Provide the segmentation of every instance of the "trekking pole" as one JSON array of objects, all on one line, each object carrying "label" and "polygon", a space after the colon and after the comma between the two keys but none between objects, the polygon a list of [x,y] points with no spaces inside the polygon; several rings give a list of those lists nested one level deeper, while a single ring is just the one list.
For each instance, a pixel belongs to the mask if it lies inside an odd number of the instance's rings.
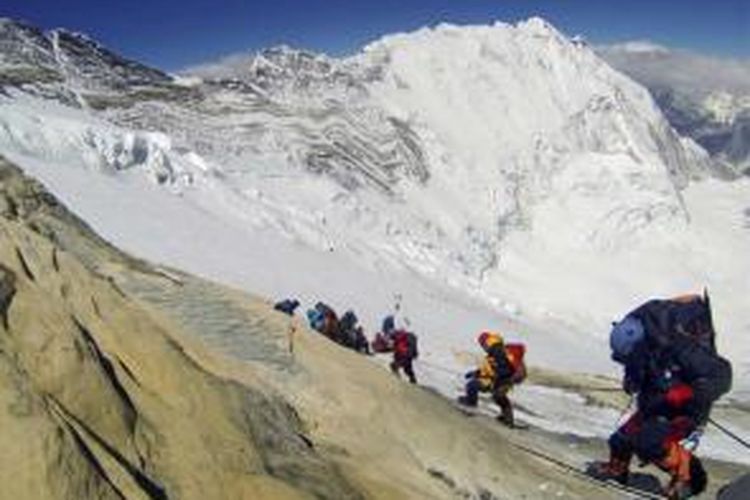
[{"label": "trekking pole", "polygon": [[725,434],[750,450],[750,443],[749,443],[725,427],[709,417],[708,421],[717,428]]},{"label": "trekking pole", "polygon": [[288,348],[289,352],[292,357],[293,360],[294,358],[294,337],[296,332],[296,328],[292,321],[291,323],[290,321],[290,326],[288,332]]}]

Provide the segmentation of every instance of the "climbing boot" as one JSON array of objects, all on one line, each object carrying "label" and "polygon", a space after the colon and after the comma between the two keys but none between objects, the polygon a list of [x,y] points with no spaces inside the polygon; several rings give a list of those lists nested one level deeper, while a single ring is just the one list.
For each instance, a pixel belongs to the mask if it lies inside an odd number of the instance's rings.
[{"label": "climbing boot", "polygon": [[464,406],[475,408],[473,407],[477,407],[478,402],[479,401],[470,399],[468,396],[461,396],[457,398],[458,403]]},{"label": "climbing boot", "polygon": [[588,470],[589,475],[599,480],[606,481],[613,480],[623,485],[627,485],[629,477],[629,460],[618,457],[612,456],[608,462],[595,462],[589,465]]}]

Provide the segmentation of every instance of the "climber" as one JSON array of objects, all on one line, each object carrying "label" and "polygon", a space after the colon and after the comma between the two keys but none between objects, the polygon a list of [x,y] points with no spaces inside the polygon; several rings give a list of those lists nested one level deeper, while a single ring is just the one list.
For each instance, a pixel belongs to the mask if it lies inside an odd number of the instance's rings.
[{"label": "climber", "polygon": [[480,368],[466,373],[466,394],[458,398],[460,404],[471,407],[478,406],[478,392],[491,392],[494,402],[501,408],[501,414],[497,420],[509,426],[514,426],[513,409],[508,394],[512,387],[526,379],[526,370],[524,361],[525,345],[519,343],[505,344],[501,335],[493,332],[482,332],[478,338],[478,342],[485,352],[486,356]]},{"label": "climber", "polygon": [[591,464],[589,472],[601,479],[611,479],[627,485],[631,458],[635,454],[642,462],[655,464],[671,476],[664,493],[671,499],[683,499],[701,493],[707,485],[707,474],[695,452],[704,427],[708,420],[713,403],[731,388],[732,372],[730,363],[717,354],[708,295],[703,294],[664,300],[651,300],[628,314],[620,322],[614,323],[610,335],[611,358],[624,367],[623,390],[635,398],[637,409],[609,438],[610,461]]},{"label": "climber", "polygon": [[376,333],[371,345],[373,351],[377,353],[385,353],[392,352],[394,347],[394,332],[396,331],[395,324],[395,319],[393,315],[388,315],[383,319],[381,331]]},{"label": "climber", "polygon": [[322,302],[317,302],[313,308],[307,311],[307,317],[311,328],[321,333],[330,339],[336,341],[339,339],[339,320],[334,310],[329,306]]},{"label": "climber", "polygon": [[274,305],[274,309],[278,311],[282,312],[290,316],[293,316],[296,309],[300,304],[299,300],[293,299],[285,299],[278,302]]},{"label": "climber", "polygon": [[417,337],[414,333],[401,329],[397,329],[392,333],[393,337],[393,360],[390,365],[392,372],[398,376],[399,374],[399,369],[403,369],[412,384],[416,384],[417,382],[415,374],[413,370],[413,360],[418,357]]}]

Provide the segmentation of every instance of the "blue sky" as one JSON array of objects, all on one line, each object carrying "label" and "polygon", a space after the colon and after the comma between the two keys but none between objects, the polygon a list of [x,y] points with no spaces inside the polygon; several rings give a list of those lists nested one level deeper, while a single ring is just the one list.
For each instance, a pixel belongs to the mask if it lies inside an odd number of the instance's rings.
[{"label": "blue sky", "polygon": [[110,1],[102,0],[3,0],[0,16],[19,18],[43,28],[63,27],[84,32],[122,54],[164,69],[172,70],[215,59],[223,55],[285,43],[337,55],[347,54],[384,34],[410,30],[444,21],[460,24],[490,22],[494,20],[513,21],[535,15],[543,16],[568,35],[582,34],[594,44],[645,38],[664,45],[724,57],[750,58],[750,0],[409,0],[151,0]]}]

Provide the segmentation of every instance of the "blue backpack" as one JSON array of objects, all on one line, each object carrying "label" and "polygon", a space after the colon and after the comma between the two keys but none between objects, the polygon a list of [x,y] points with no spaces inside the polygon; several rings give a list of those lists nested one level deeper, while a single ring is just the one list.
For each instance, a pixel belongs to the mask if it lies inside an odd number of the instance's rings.
[{"label": "blue backpack", "polygon": [[307,317],[309,324],[311,328],[317,331],[322,332],[324,326],[325,316],[320,310],[316,309],[309,309],[307,312]]}]

